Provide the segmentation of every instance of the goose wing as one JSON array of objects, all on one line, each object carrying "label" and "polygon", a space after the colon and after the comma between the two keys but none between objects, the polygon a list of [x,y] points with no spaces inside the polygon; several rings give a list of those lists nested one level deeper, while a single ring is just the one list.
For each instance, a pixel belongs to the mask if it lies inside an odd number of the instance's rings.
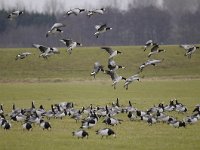
[{"label": "goose wing", "polygon": [[42,53],[45,53],[47,51],[48,47],[41,45],[37,44],[33,44],[34,47],[39,49]]},{"label": "goose wing", "polygon": [[59,40],[66,45],[68,47],[73,43],[72,39],[61,39],[63,40]]},{"label": "goose wing", "polygon": [[155,44],[157,45],[155,45],[151,48],[151,52],[154,52],[158,50],[159,46],[160,45]]},{"label": "goose wing", "polygon": [[113,59],[114,58],[110,58],[109,60],[108,58],[108,68],[111,70],[115,68],[117,64],[116,63]]},{"label": "goose wing", "polygon": [[65,27],[66,26],[62,23],[55,23],[51,28],[51,30],[55,30],[53,29],[57,28]]},{"label": "goose wing", "polygon": [[107,51],[110,55],[115,51],[111,49],[113,48],[107,47],[101,47],[101,49],[103,49]]}]

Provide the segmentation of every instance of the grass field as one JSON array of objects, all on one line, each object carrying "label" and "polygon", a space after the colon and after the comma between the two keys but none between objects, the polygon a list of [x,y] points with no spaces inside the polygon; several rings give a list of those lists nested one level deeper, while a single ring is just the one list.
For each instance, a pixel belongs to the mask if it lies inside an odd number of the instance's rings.
[{"label": "grass field", "polygon": [[[118,85],[115,91],[111,85],[110,77],[98,73],[96,80],[89,76],[94,62],[98,60],[105,66],[107,66],[107,54],[99,49],[91,47],[75,49],[70,57],[65,53],[63,48],[60,55],[52,56],[46,61],[38,57],[38,53],[36,49],[28,49],[30,51],[35,54],[24,60],[18,61],[14,61],[16,54],[27,49],[0,49],[0,103],[4,103],[4,108],[7,113],[11,111],[13,102],[18,107],[25,108],[29,108],[33,99],[37,107],[42,103],[47,111],[52,103],[53,104],[65,101],[75,103],[75,108],[80,108],[83,106],[89,106],[90,104],[102,106],[109,105],[118,97],[120,104],[126,106],[129,100],[138,108],[144,110],[152,106],[161,102],[168,104],[170,99],[175,98],[188,107],[189,111],[184,114],[180,114],[173,112],[168,114],[182,119],[186,116],[191,114],[195,105],[200,103],[199,96],[200,98],[200,65],[199,52],[195,53],[191,60],[184,57],[184,51],[176,46],[164,46],[167,52],[151,58],[164,58],[163,63],[155,67],[146,68],[142,74],[144,77],[141,81],[130,85],[129,90],[126,91],[123,87],[123,82]],[[31,132],[23,131],[20,123],[12,122],[12,129],[9,131],[0,130],[0,146],[2,150],[36,149],[41,150],[46,149],[50,150],[57,149],[80,149],[85,150],[100,149],[113,149],[117,150],[121,149],[154,150],[160,149],[169,150],[191,149],[195,150],[200,148],[199,140],[200,122],[193,125],[189,125],[185,128],[176,129],[166,124],[160,123],[150,126],[147,123],[139,121],[131,121],[127,118],[127,114],[120,114],[115,117],[123,120],[123,122],[117,126],[111,127],[117,134],[117,138],[110,137],[107,139],[101,139],[101,137],[95,134],[96,130],[107,126],[102,123],[102,117],[95,127],[87,130],[89,133],[89,139],[78,139],[72,136],[72,131],[77,130],[81,125],[69,117],[67,117],[62,120],[54,119],[50,120],[52,127],[52,131],[44,131],[36,125]],[[127,77],[137,71],[138,66],[146,60],[148,52],[144,52],[140,47],[114,47],[117,49],[122,50],[123,54],[115,59],[118,63],[126,66],[126,69],[118,72]]]}]

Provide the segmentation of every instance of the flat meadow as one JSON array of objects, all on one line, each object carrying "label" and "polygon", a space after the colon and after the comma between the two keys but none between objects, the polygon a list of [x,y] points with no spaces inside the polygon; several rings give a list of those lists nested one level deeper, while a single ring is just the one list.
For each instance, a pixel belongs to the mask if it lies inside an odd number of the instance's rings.
[{"label": "flat meadow", "polygon": [[[73,102],[76,109],[82,109],[83,106],[87,108],[91,104],[94,106],[111,106],[119,97],[119,102],[121,106],[128,106],[129,99],[135,107],[144,111],[151,107],[160,103],[167,105],[171,99],[175,98],[180,102],[184,104],[188,109],[187,113],[170,112],[166,112],[167,114],[175,117],[180,120],[192,114],[195,105],[200,104],[200,58],[200,53],[197,51],[190,60],[184,56],[184,50],[175,45],[170,46],[161,46],[167,51],[151,57],[157,59],[164,59],[164,61],[156,66],[148,66],[140,75],[142,80],[129,85],[129,89],[125,90],[123,86],[123,81],[118,84],[115,91],[111,85],[112,83],[110,77],[100,72],[95,79],[90,75],[94,62],[99,61],[106,69],[108,54],[97,47],[86,47],[74,49],[71,55],[67,55],[64,48],[60,48],[61,54],[52,56],[47,60],[38,57],[39,53],[36,49],[30,48],[24,48],[0,49],[0,103],[3,104],[5,114],[7,114],[6,118],[9,120],[8,112],[11,112],[13,103],[19,108],[30,108],[33,100],[37,108],[42,104],[46,111],[50,109],[51,104],[56,104],[60,102]],[[41,150],[46,149],[50,150],[57,149],[73,149],[90,150],[113,149],[118,150],[122,149],[153,150],[161,149],[166,150],[192,149],[195,150],[200,148],[199,140],[200,122],[192,125],[187,125],[186,128],[174,128],[165,123],[157,123],[150,126],[145,122],[138,120],[134,121],[130,121],[126,113],[118,113],[115,117],[123,120],[120,125],[110,126],[103,123],[103,118],[99,118],[97,125],[90,129],[85,129],[89,134],[89,139],[78,139],[72,136],[72,132],[79,129],[81,125],[81,121],[77,122],[69,116],[64,117],[62,120],[53,118],[49,120],[52,126],[51,131],[44,131],[37,125],[33,125],[33,131],[22,131],[22,123],[11,121],[12,126],[11,130],[6,131],[0,128],[0,146],[2,150],[36,149]],[[118,74],[128,77],[136,73],[140,65],[147,60],[148,51],[144,52],[141,46],[119,46],[114,48],[122,51],[124,53],[114,59],[118,63],[127,67],[123,70],[118,70]],[[95,131],[107,127],[113,129],[116,133],[116,138],[110,137],[101,139],[101,136],[96,135]],[[15,57],[18,53],[29,50],[32,54],[25,59],[15,61]]]}]

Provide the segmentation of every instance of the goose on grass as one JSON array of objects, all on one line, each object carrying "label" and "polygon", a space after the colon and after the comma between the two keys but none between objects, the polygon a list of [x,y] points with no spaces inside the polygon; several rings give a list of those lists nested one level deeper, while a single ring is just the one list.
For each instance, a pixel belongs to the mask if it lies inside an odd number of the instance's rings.
[{"label": "goose on grass", "polygon": [[15,58],[15,60],[27,58],[26,57],[32,54],[29,52],[25,52],[18,54]]},{"label": "goose on grass", "polygon": [[86,137],[87,139],[89,135],[88,132],[87,132],[84,130],[80,130],[72,132],[73,136],[76,136],[79,140],[79,138],[83,138],[82,139]]},{"label": "goose on grass", "polygon": [[109,136],[113,135],[113,137],[116,137],[116,135],[114,131],[112,129],[108,128],[103,128],[105,129],[100,129],[96,131],[96,134],[101,135],[102,139],[105,135],[107,139],[108,135]]}]

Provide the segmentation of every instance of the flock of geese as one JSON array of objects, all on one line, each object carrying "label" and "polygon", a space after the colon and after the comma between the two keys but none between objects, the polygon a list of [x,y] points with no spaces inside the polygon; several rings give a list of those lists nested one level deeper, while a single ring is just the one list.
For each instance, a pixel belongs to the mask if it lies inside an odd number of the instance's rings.
[{"label": "flock of geese", "polygon": [[[23,123],[22,128],[29,131],[33,128],[32,124],[36,124],[40,126],[43,130],[50,130],[52,127],[51,123],[48,120],[55,118],[57,119],[61,119],[65,117],[69,117],[72,119],[76,120],[76,124],[81,122],[80,129],[72,132],[73,136],[80,138],[88,137],[89,135],[88,131],[90,131],[85,129],[93,128],[101,119],[103,123],[109,126],[113,126],[121,124],[124,120],[117,118],[116,116],[121,113],[126,114],[128,118],[132,121],[137,121],[141,120],[148,123],[150,125],[160,122],[166,123],[172,126],[177,128],[184,127],[189,124],[193,124],[197,122],[200,118],[200,105],[196,105],[193,114],[182,119],[184,120],[179,120],[175,117],[168,115],[167,112],[175,111],[179,113],[184,113],[188,111],[187,107],[179,102],[175,99],[171,100],[169,104],[165,106],[161,103],[150,108],[145,111],[140,110],[132,105],[130,100],[128,106],[120,106],[118,98],[117,101],[113,102],[111,106],[98,106],[94,107],[93,105],[88,106],[87,108],[83,107],[79,109],[74,108],[73,103],[69,102],[64,102],[52,105],[50,110],[45,110],[42,104],[39,108],[36,108],[33,101],[31,108],[16,108],[14,104],[12,110],[7,114],[4,112],[3,105],[0,106],[0,125],[6,130],[12,129],[11,123],[8,121],[10,120]],[[124,88],[127,90],[130,83],[141,80],[140,79],[139,73],[143,71],[147,66],[154,66],[162,62],[165,59],[150,59],[153,55],[161,53],[167,51],[160,48],[159,44],[154,42],[153,40],[150,40],[145,43],[143,50],[150,50],[148,57],[149,59],[140,66],[138,73],[131,76],[127,78],[121,76],[117,74],[117,69],[124,69],[125,67],[117,64],[114,59],[118,55],[123,53],[118,50],[115,50],[110,47],[101,47],[101,49],[108,53],[108,65],[106,69],[99,62],[95,62],[94,65],[93,70],[90,75],[95,77],[100,71],[110,76],[112,81],[112,85],[115,89],[118,82],[125,79]],[[54,47],[50,47],[38,44],[33,44],[33,46],[41,51],[39,57],[46,59],[52,55],[60,53],[58,49]],[[60,39],[59,41],[63,43],[67,48],[67,53],[72,54],[72,50],[78,46],[82,46],[82,44],[71,39]],[[63,33],[62,27],[63,29],[66,25],[62,23],[55,23],[51,28],[46,34],[46,39],[50,36]],[[97,38],[102,34],[113,29],[105,24],[101,25],[96,25],[95,27],[96,31],[93,35]],[[109,127],[100,129],[95,132],[102,137],[112,135],[116,137],[115,131]],[[185,55],[191,58],[191,56],[199,47],[192,45],[179,45],[186,50]],[[74,15],[76,16],[86,11],[85,9],[75,8],[70,10],[65,13],[67,16]],[[103,15],[106,9],[104,8],[87,11],[87,16],[90,17],[96,14],[100,14]],[[11,13],[8,17],[11,21],[22,15],[25,12],[17,10]],[[23,59],[30,55],[30,52],[24,52],[16,55],[16,60]],[[48,119],[46,122],[44,118]],[[5,118],[9,117],[9,119]]]},{"label": "flock of geese", "polygon": [[[101,47],[101,49],[105,51],[109,54],[108,61],[108,65],[106,70],[103,66],[102,66],[100,62],[95,62],[94,65],[93,70],[90,75],[96,77],[96,75],[100,72],[102,72],[110,76],[112,81],[112,86],[116,89],[116,84],[122,80],[125,80],[124,87],[127,91],[128,89],[129,84],[140,80],[139,72],[140,73],[148,66],[155,66],[163,61],[165,59],[150,59],[151,56],[162,52],[166,52],[167,51],[161,48],[160,49],[160,45],[152,40],[148,40],[145,44],[144,47],[144,51],[148,50],[149,49],[150,51],[147,57],[149,58],[148,60],[138,67],[139,68],[137,73],[132,75],[128,78],[121,76],[117,74],[117,70],[121,68],[124,69],[125,67],[117,64],[114,60],[114,59],[117,55],[123,53],[118,50],[115,50],[110,47]],[[78,8],[73,8],[75,9],[71,9],[64,14],[68,16],[72,15],[76,16],[83,13],[83,12],[87,12],[87,16],[90,17],[96,14],[100,14],[102,15],[104,14],[106,9],[104,8],[91,10],[87,11],[86,9]],[[37,44],[33,44],[33,47],[39,49],[41,53],[38,57],[42,57],[46,59],[52,55],[60,53],[58,49],[54,47],[48,47],[43,45]],[[78,46],[82,46],[82,44],[71,39],[60,39],[59,41],[61,42],[66,46],[68,54],[72,54],[72,50]],[[62,28],[66,27],[66,25],[62,23],[55,23],[51,28],[46,34],[46,37],[49,37],[51,35],[57,35],[63,33],[63,32]],[[96,33],[95,31],[94,36],[97,38],[102,34],[110,30],[112,30],[112,28],[107,26],[106,24],[101,24],[103,25],[95,25]],[[200,47],[193,45],[180,45],[180,47],[185,49],[185,56],[188,56],[188,58],[191,58],[191,55]],[[12,20],[23,14],[23,12],[18,10],[11,13],[8,17],[11,21]],[[32,54],[29,52],[23,52],[25,53],[21,53],[16,56],[16,60],[25,58]]]},{"label": "flock of geese", "polygon": [[[8,130],[12,128],[10,121],[21,123],[21,126],[23,130],[31,131],[35,126],[32,124],[40,126],[44,130],[49,130],[57,127],[53,127],[49,120],[54,119],[61,120],[65,118],[68,119],[73,119],[76,123],[80,123],[80,127],[78,130],[72,131],[72,135],[80,138],[89,137],[89,129],[94,127],[98,123],[102,123],[108,125],[104,128],[96,129],[96,133],[102,137],[107,137],[111,135],[116,137],[116,133],[114,130],[114,126],[122,124],[125,121],[133,121],[144,122],[150,125],[158,123],[164,123],[176,128],[183,127],[197,123],[200,118],[200,106],[199,104],[195,106],[191,115],[187,115],[181,120],[177,119],[177,117],[169,115],[171,111],[186,115],[188,109],[185,105],[181,103],[176,99],[170,100],[169,104],[165,105],[163,103],[159,103],[159,104],[149,108],[144,111],[139,109],[132,105],[131,101],[128,102],[128,105],[124,106],[119,104],[119,99],[111,103],[111,105],[101,106],[95,106],[91,104],[87,107],[75,108],[73,102],[62,102],[57,104],[51,105],[51,109],[46,110],[42,104],[37,109],[33,100],[30,108],[16,108],[14,103],[11,111],[7,113],[5,112],[2,103],[0,106],[0,124],[3,129]],[[120,116],[125,115],[127,119],[122,119],[118,118],[120,113]]]}]

